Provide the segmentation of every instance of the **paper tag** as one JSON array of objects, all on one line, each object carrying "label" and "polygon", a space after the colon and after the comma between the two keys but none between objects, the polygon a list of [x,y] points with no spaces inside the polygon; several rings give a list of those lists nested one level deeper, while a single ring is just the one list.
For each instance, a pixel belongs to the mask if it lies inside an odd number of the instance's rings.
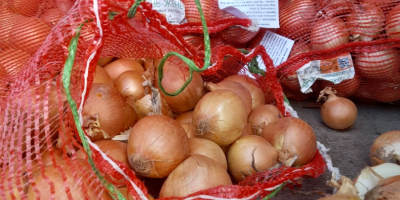
[{"label": "paper tag", "polygon": [[183,3],[179,0],[147,0],[153,5],[153,9],[157,11],[162,14],[165,14],[168,23],[173,24],[181,24],[185,18],[185,7]]},{"label": "paper tag", "polygon": [[[294,44],[294,41],[292,40],[277,34],[267,30],[263,38],[260,43],[261,46],[262,44],[265,48],[267,53],[271,58],[275,67],[286,61],[289,55]],[[266,67],[263,62],[261,56],[257,56],[257,61],[260,69],[266,71]],[[246,74],[250,76],[253,77],[251,73]]]},{"label": "paper tag", "polygon": [[325,80],[333,82],[336,85],[344,80],[351,79],[355,76],[355,71],[351,56],[348,52],[335,58],[324,60],[318,60],[312,61],[303,66],[297,70],[297,74],[301,89],[302,93],[308,93],[313,91],[310,88],[317,79]]},{"label": "paper tag", "polygon": [[[231,12],[233,11],[227,7],[232,7],[236,8],[248,16],[251,20],[257,20],[260,27],[269,28],[279,28],[279,11],[278,0],[218,0],[219,8],[227,11],[236,16],[235,12]],[[238,16],[236,17],[243,18]]]}]

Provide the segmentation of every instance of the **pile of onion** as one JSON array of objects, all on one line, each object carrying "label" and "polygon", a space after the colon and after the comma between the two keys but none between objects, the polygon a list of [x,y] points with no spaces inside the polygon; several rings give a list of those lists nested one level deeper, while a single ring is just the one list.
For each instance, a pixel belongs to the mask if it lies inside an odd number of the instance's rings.
[{"label": "pile of onion", "polygon": [[372,164],[374,165],[381,164],[387,162],[391,162],[395,163],[400,164],[400,130],[394,130],[392,131],[386,132],[381,135],[375,139],[371,147],[370,152],[370,159]]},{"label": "pile of onion", "polygon": [[[318,101],[324,100],[325,101],[321,108],[321,117],[324,123],[330,128],[339,130],[348,128],[353,125],[356,120],[357,116],[357,108],[355,104],[350,100],[343,97],[339,97],[335,95],[336,91],[329,87],[322,90],[320,95]],[[327,97],[324,96],[327,95]]]}]

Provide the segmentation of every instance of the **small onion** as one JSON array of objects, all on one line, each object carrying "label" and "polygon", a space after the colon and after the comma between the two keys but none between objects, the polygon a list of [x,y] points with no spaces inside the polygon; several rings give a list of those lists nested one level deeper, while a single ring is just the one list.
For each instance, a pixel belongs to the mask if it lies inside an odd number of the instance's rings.
[{"label": "small onion", "polygon": [[192,123],[192,119],[193,111],[189,111],[182,113],[176,116],[175,119],[177,121],[182,124],[185,123]]},{"label": "small onion", "polygon": [[[335,95],[336,92],[329,87],[327,87],[322,91],[318,101],[322,99],[326,99],[324,104],[322,105],[321,110],[321,117],[324,123],[329,127],[333,129],[340,130],[348,128],[353,125],[356,120],[357,116],[357,107],[352,101],[348,99],[343,97],[339,97]],[[325,94],[329,96],[327,98],[324,96]]]},{"label": "small onion", "polygon": [[152,178],[164,178],[189,156],[189,150],[188,139],[185,131],[180,124],[173,119],[162,115],[151,115],[140,120],[135,124],[131,130],[128,141],[128,147],[127,152],[130,165],[139,175]]},{"label": "small onion", "polygon": [[133,60],[126,58],[120,58],[122,59],[118,59],[104,66],[104,68],[110,76],[112,80],[114,80],[121,74],[126,71],[130,71],[131,70],[133,71],[144,72],[144,70],[143,66],[139,63]]},{"label": "small onion", "polygon": [[355,55],[355,61],[354,65],[357,72],[359,72],[361,76],[369,79],[376,80],[400,80],[399,66],[400,68],[400,52],[396,49],[387,49],[371,53],[362,53]]},{"label": "small onion", "polygon": [[[165,100],[159,95],[159,98],[154,97],[150,94],[147,94],[147,95],[131,104],[130,104],[134,109],[137,115],[137,120],[139,120],[149,115],[156,114],[162,114],[169,117],[173,118],[173,114],[171,110]],[[157,106],[161,106],[161,113],[154,113],[155,110],[159,111]],[[129,97],[127,101],[130,101]]]},{"label": "small onion", "polygon": [[[175,96],[169,96],[161,92],[161,95],[165,100],[173,112],[180,113],[192,110],[196,105],[202,97],[204,88],[203,84],[203,80],[200,74],[196,72],[193,72],[192,79],[185,89],[179,94]],[[167,61],[164,65],[163,70],[163,79],[161,83],[167,93],[173,93],[179,90],[190,77],[190,73],[186,63],[182,61],[178,60],[174,60],[171,62]],[[156,77],[156,85],[158,88],[158,70],[157,68]]]},{"label": "small onion", "polygon": [[193,125],[197,137],[208,139],[216,143],[221,146],[228,145],[234,142],[241,134],[243,129],[247,122],[247,111],[246,106],[240,97],[230,90],[220,89],[207,93],[199,102],[196,106],[193,113]]},{"label": "small onion", "polygon": [[102,83],[93,83],[87,99],[82,113],[83,119],[83,127],[93,141],[105,139],[109,139],[119,134],[123,131],[125,123],[124,120],[125,112],[124,108],[125,104],[123,99],[121,95],[117,90],[106,84]]},{"label": "small onion", "polygon": [[230,90],[236,93],[242,99],[246,106],[247,110],[247,116],[252,110],[252,99],[249,90],[240,83],[232,81],[223,81],[217,84],[216,84],[209,82],[206,84],[206,88],[211,91],[214,91],[220,89],[225,89]]},{"label": "small onion", "polygon": [[182,126],[187,134],[187,137],[190,138],[194,138],[195,136],[195,131],[193,127],[192,123],[181,123]]},{"label": "small onion", "polygon": [[110,56],[105,56],[107,57],[102,57],[98,59],[97,64],[98,65],[102,67],[106,65],[111,62],[114,58],[115,57]]},{"label": "small onion", "polygon": [[385,24],[385,17],[383,12],[380,8],[373,5],[357,4],[353,4],[353,10],[351,14],[349,19],[348,24],[350,31],[351,36],[351,40],[356,41],[371,41],[375,39],[379,38]]},{"label": "small onion", "polygon": [[220,165],[223,169],[227,170],[228,166],[227,165],[227,161],[224,153],[220,146],[219,146],[215,143],[211,141],[206,139],[199,138],[193,137],[195,138],[190,138],[188,139],[189,145],[189,152],[192,156],[194,154],[202,155],[206,156],[212,159]]},{"label": "small onion", "polygon": [[114,84],[112,80],[106,71],[101,66],[97,65],[95,74],[94,78],[93,83],[104,83],[112,87],[114,87]]},{"label": "small onion", "polygon": [[232,81],[240,83],[248,89],[251,95],[252,101],[252,108],[256,107],[256,106],[265,104],[266,103],[265,99],[265,95],[263,91],[260,87],[260,86],[256,81],[256,80],[249,77],[245,75],[233,75],[224,79],[223,81]]},{"label": "small onion", "polygon": [[183,162],[173,171],[171,173],[166,180],[163,185],[160,192],[160,198],[169,197],[173,196],[176,197],[183,197],[201,190],[212,188],[223,185],[231,185],[232,183],[229,175],[226,170],[222,168],[219,164],[210,158],[206,157],[207,156],[193,154]]},{"label": "small onion", "polygon": [[259,136],[255,135],[248,135],[240,138],[233,143],[229,149],[227,158],[228,162],[229,170],[233,176],[236,181],[240,182],[246,177],[253,173],[269,169],[274,166],[278,163],[278,151],[268,142],[263,138]]},{"label": "small onion", "polygon": [[352,95],[356,93],[360,86],[361,82],[361,77],[357,75],[355,75],[352,79],[344,80],[341,82],[337,84],[335,84],[329,81],[323,80],[318,80],[318,84],[319,83],[321,88],[331,87],[331,88],[335,89],[337,93],[336,94],[337,96],[346,97],[352,96]]},{"label": "small onion", "polygon": [[386,20],[386,32],[388,36],[388,38],[396,38],[400,37],[400,4],[396,5],[390,12],[389,10]]},{"label": "small onion", "polygon": [[329,19],[322,18],[313,25],[312,30],[310,36],[311,37],[310,41],[313,49],[318,51],[331,49],[350,42],[350,35],[345,23],[340,19],[337,18]]},{"label": "small onion", "polygon": [[374,165],[381,164],[387,162],[391,162],[395,163],[400,164],[400,130],[395,130],[384,133],[375,139],[371,147],[370,152],[370,159],[372,164]]},{"label": "small onion", "polygon": [[275,105],[270,104],[266,104],[264,105],[260,105],[254,108],[250,114],[248,118],[248,122],[251,124],[253,134],[258,135],[262,134],[261,133],[263,128],[271,122],[275,120],[283,117],[282,113],[280,111]]},{"label": "small onion", "polygon": [[142,85],[145,81],[145,80],[144,76],[142,72],[134,71],[126,71],[122,73],[114,80],[114,85],[117,90],[125,97],[129,97],[133,99],[133,100],[137,100],[143,98],[145,94],[145,91],[146,87]]},{"label": "small onion", "polygon": [[313,159],[317,149],[317,145],[315,133],[308,123],[298,118],[290,117],[285,117],[273,121],[266,126],[264,128],[260,136],[264,138],[273,146],[279,151],[280,155],[279,159],[284,165],[289,166],[302,166],[309,163]]}]

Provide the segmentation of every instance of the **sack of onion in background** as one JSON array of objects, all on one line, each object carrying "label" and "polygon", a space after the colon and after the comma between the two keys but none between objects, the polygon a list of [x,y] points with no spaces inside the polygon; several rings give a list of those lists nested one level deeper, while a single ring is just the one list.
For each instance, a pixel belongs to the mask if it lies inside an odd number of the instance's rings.
[{"label": "sack of onion in background", "polygon": [[[210,23],[213,67],[201,74],[195,72],[189,86],[180,94],[172,98],[159,90],[159,59],[168,52],[175,51],[187,56],[200,67],[204,62],[204,45],[188,45],[182,36],[196,34],[203,39],[201,25],[197,22],[183,26],[168,24],[162,14],[152,11],[149,3],[142,3],[134,18],[127,19],[128,9],[133,5],[134,1],[77,1],[67,14],[56,1],[15,1],[1,2],[1,25],[5,29],[1,44],[1,102],[0,106],[1,149],[0,196],[6,199],[35,198],[48,199],[52,196],[57,199],[109,199],[118,192],[135,198],[147,199],[149,192],[156,197],[181,196],[195,196],[204,195],[229,198],[247,198],[267,195],[286,184],[289,188],[299,184],[298,179],[307,176],[315,178],[325,171],[325,163],[316,147],[316,139],[312,128],[300,119],[291,117],[284,108],[282,91],[275,77],[276,73],[265,51],[261,46],[244,56],[238,48],[243,48],[250,39],[233,41],[223,35],[238,32],[234,30],[222,32],[236,23],[240,25],[251,25],[249,20],[226,19]],[[188,66],[181,61],[172,58],[164,65],[162,85],[167,92],[173,92],[180,88],[189,77]],[[260,53],[267,68],[265,76],[255,75],[256,80],[244,75],[251,60]],[[46,11],[56,16],[50,9],[58,9],[62,12],[60,21],[47,21],[40,18]],[[207,175],[200,174],[204,169],[197,171],[187,170],[198,166],[199,162],[204,163]],[[78,26],[82,27],[75,51],[71,40],[79,31]],[[192,185],[188,188],[181,179],[185,176],[197,179],[188,179]],[[216,149],[217,155],[209,155],[204,146]],[[127,143],[113,141],[125,135],[129,135]],[[180,190],[172,189],[177,182],[183,184]],[[270,115],[264,116],[257,112],[263,109]],[[250,148],[242,143],[255,144],[257,148]],[[247,30],[243,33],[255,36],[254,31]],[[264,129],[272,118],[277,118],[269,124],[270,128]],[[300,143],[288,143],[283,138]],[[303,141],[310,142],[306,149]],[[280,127],[287,127],[291,129],[285,131]],[[251,157],[244,163],[244,157]],[[68,62],[75,55],[73,62]]]},{"label": "sack of onion in background", "polygon": [[[304,100],[312,97],[316,98],[321,90],[328,86],[332,87],[337,90],[337,95],[365,101],[372,101],[390,103],[397,103],[400,99],[399,80],[400,57],[398,49],[399,45],[400,9],[399,0],[385,0],[381,1],[369,0],[340,0],[336,1],[314,0],[292,0],[280,5],[280,28],[273,31],[296,42],[287,61],[278,67],[278,77],[288,98],[295,100]],[[307,93],[301,92],[298,74],[298,70],[311,61],[336,62],[345,57],[343,67],[355,69],[355,75],[336,83],[323,79],[318,79],[310,88],[315,92]],[[323,68],[322,64],[318,67],[322,73],[340,72],[342,66],[339,63],[339,69],[335,69],[332,64],[329,68],[330,72]],[[254,46],[253,42],[249,43]]]}]

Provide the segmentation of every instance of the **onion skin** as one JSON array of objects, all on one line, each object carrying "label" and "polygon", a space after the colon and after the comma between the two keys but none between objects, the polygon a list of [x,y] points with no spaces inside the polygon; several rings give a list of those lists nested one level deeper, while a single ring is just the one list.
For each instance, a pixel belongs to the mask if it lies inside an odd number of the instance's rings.
[{"label": "onion skin", "polygon": [[189,152],[192,156],[194,154],[202,155],[206,156],[212,159],[220,165],[223,169],[227,170],[228,166],[227,165],[227,161],[224,153],[220,146],[219,146],[215,143],[211,141],[206,139],[199,138],[193,137],[195,138],[190,138],[188,139],[189,145]]},{"label": "onion skin", "polygon": [[386,178],[380,181],[378,185],[368,192],[367,192],[365,196],[365,200],[381,200],[379,199],[386,200],[396,200],[400,198],[400,189],[399,191],[400,185],[400,175],[396,176],[392,177]]},{"label": "onion skin", "polygon": [[129,97],[136,101],[144,97],[145,93],[145,86],[142,85],[145,80],[145,79],[142,72],[132,71],[126,71],[122,73],[114,80],[114,85],[117,90],[125,97]]},{"label": "onion skin", "polygon": [[324,50],[332,49],[341,45],[346,44],[350,42],[350,35],[345,23],[341,19],[336,18],[332,19],[322,19],[316,22],[312,28],[311,35],[310,33],[311,40],[310,40],[313,50],[319,51]]},{"label": "onion skin", "polygon": [[367,78],[373,80],[377,80],[384,81],[391,80],[395,81],[400,79],[399,66],[400,68],[400,52],[396,49],[387,49],[376,52],[372,53],[361,53],[356,55],[354,65],[356,70],[362,77]]},{"label": "onion skin", "polygon": [[189,150],[188,139],[185,131],[180,124],[173,119],[162,115],[150,115],[138,121],[132,128],[129,136],[127,152],[130,165],[139,175],[152,178],[164,178],[189,156]]},{"label": "onion skin", "polygon": [[102,67],[106,65],[111,62],[114,58],[115,57],[110,56],[105,56],[107,57],[102,57],[98,59],[97,64],[98,65]]},{"label": "onion skin", "polygon": [[193,154],[178,166],[168,177],[164,183],[161,189],[160,194],[160,198],[169,197],[173,196],[176,197],[183,197],[198,191],[202,190],[216,187],[222,185],[231,185],[232,183],[228,173],[217,163],[212,159],[202,155]]},{"label": "onion skin", "polygon": [[83,125],[84,129],[88,134],[92,141],[96,141],[104,139],[109,139],[119,134],[123,131],[125,123],[124,119],[125,113],[124,106],[125,108],[125,103],[120,93],[115,89],[106,84],[100,83],[94,83],[89,94],[84,106],[82,114],[83,118]]},{"label": "onion skin", "polygon": [[131,71],[129,70],[140,72],[144,72],[144,70],[143,66],[139,63],[131,59],[125,58],[120,58],[122,59],[118,59],[104,66],[104,68],[107,72],[113,81],[121,74],[126,71]]},{"label": "onion skin", "polygon": [[[172,111],[177,113],[181,113],[193,110],[196,105],[203,96],[204,89],[203,80],[200,74],[196,72],[193,72],[192,80],[183,91],[179,94],[175,96],[169,96],[165,94],[160,90],[161,95],[165,100],[168,104]],[[182,61],[176,61],[172,62],[166,61],[163,68],[163,74],[162,85],[166,92],[173,93],[179,90],[190,77],[190,73],[186,64]],[[156,87],[159,87],[158,82],[158,70],[156,73]]]},{"label": "onion skin", "polygon": [[16,14],[10,11],[11,12],[5,12],[0,14],[0,48],[6,48],[10,47],[12,44],[8,41],[10,36],[10,32],[12,28],[14,25],[15,24],[19,23],[19,21],[24,20],[26,17],[22,15],[18,14]]},{"label": "onion skin", "polygon": [[187,134],[187,137],[190,138],[194,138],[195,136],[195,131],[193,127],[192,123],[181,123],[182,126]]},{"label": "onion skin", "polygon": [[[216,13],[217,13],[219,9],[218,2],[217,0],[198,0],[201,5],[203,12],[204,17],[207,23],[208,22],[212,22],[216,17]],[[201,22],[200,15],[197,8],[195,1],[189,0],[182,0],[182,2],[185,6],[185,17],[188,23],[199,23]]]},{"label": "onion skin", "polygon": [[[245,75],[233,75],[224,79],[223,81],[232,81],[240,83],[248,89],[251,95],[252,101],[252,108],[256,107],[256,106],[265,104],[266,103],[265,96],[266,96],[260,87],[260,85],[253,79]],[[273,96],[272,92],[271,95]],[[271,94],[266,94],[269,95]]]},{"label": "onion skin", "polygon": [[278,151],[268,142],[263,138],[259,136],[255,135],[248,135],[240,138],[233,143],[229,149],[227,158],[228,162],[229,170],[233,176],[236,181],[240,182],[247,176],[259,171],[267,170],[274,166],[278,163]]},{"label": "onion skin", "polygon": [[137,115],[134,109],[130,104],[126,103],[125,104],[124,109],[125,113],[124,122],[125,120],[124,130],[128,130],[129,129],[136,123]]},{"label": "onion skin", "polygon": [[249,122],[252,128],[252,131],[254,135],[259,135],[262,131],[263,127],[264,127],[269,123],[275,120],[283,117],[282,113],[280,111],[275,105],[269,104],[264,104],[266,105],[261,105],[254,108],[250,114],[248,118],[248,122]]},{"label": "onion skin", "polygon": [[182,113],[176,116],[175,119],[177,121],[182,124],[185,123],[192,123],[192,119],[193,111],[189,111]]},{"label": "onion skin", "polygon": [[358,196],[358,192],[357,189],[354,185],[352,181],[348,178],[344,176],[341,176],[339,183],[334,180],[334,176],[328,183],[328,185],[333,185],[336,189],[338,185],[339,186],[340,186],[339,190],[333,195],[332,195],[318,199],[319,200],[360,200],[362,199]]},{"label": "onion skin", "polygon": [[101,66],[97,65],[95,74],[94,78],[93,83],[104,83],[112,87],[114,87],[114,84],[112,80],[108,74]]},{"label": "onion skin", "polygon": [[[130,98],[128,97],[127,101],[130,102],[130,104],[134,109],[137,115],[137,120],[139,120],[149,115],[154,114],[153,111],[153,106],[154,100],[151,94],[147,94],[142,98],[138,100],[135,102],[131,103],[132,102]],[[161,109],[161,113],[158,113],[172,118],[173,116],[173,114],[171,110],[168,105],[162,97],[160,96]]]},{"label": "onion skin", "polygon": [[389,162],[400,164],[400,130],[395,130],[387,132],[386,132],[381,135],[375,139],[371,147],[370,152],[370,158],[371,162],[374,166],[380,164],[384,163]]},{"label": "onion skin", "polygon": [[[266,126],[264,128],[260,136],[267,140],[267,141],[279,151],[286,154],[287,152],[289,159],[295,156],[298,156],[292,166],[302,166],[312,161],[316,152],[317,148],[316,137],[314,132],[310,125],[304,121],[298,118],[290,117],[285,117],[273,121]],[[288,158],[283,158],[284,162]]]},{"label": "onion skin", "polygon": [[196,133],[196,137],[208,139],[216,143],[221,146],[228,145],[232,143],[239,138],[247,122],[247,110],[243,101],[240,97],[230,90],[220,89],[207,93],[199,102],[196,106],[193,113],[193,121],[192,123]]}]

